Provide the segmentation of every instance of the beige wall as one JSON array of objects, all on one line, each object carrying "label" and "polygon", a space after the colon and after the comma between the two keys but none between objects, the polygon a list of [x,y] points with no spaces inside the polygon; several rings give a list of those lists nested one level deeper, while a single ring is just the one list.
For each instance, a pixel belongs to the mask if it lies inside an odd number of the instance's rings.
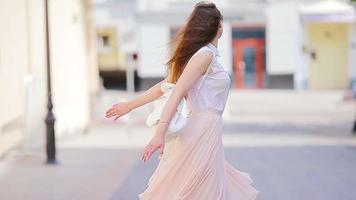
[{"label": "beige wall", "polygon": [[[0,90],[1,96],[0,111],[0,130],[4,130],[4,125],[22,117],[24,123],[18,127],[25,129],[19,133],[24,137],[28,147],[35,141],[40,141],[35,146],[41,149],[45,133],[44,121],[46,110],[46,75],[44,21],[44,0],[7,0],[0,2]],[[90,96],[98,90],[97,65],[94,58],[95,54],[94,38],[90,21],[90,8],[89,0],[62,0],[60,1],[51,1],[50,7],[52,76],[54,111],[56,118],[56,134],[60,135],[83,131],[90,122]],[[10,139],[2,139],[0,132],[0,142],[9,143]]]},{"label": "beige wall", "polygon": [[[9,3],[0,0],[0,27],[2,27],[0,33],[0,114],[0,155],[2,149],[6,149],[8,146],[4,142],[9,136],[13,136],[14,142],[19,141],[19,133],[21,130],[21,124],[24,114],[24,98],[25,94],[24,81],[24,77],[26,73],[28,60],[27,46],[26,11],[26,7],[22,0],[14,0]],[[11,20],[9,20],[9,16],[11,16]]]}]

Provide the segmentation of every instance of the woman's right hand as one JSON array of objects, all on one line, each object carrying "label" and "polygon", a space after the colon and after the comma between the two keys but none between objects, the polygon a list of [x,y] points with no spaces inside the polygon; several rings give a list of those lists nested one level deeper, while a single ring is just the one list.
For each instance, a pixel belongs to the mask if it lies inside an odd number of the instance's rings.
[{"label": "woman's right hand", "polygon": [[107,109],[106,116],[108,118],[115,117],[115,121],[116,120],[120,117],[130,112],[132,109],[129,102],[121,102],[114,105],[108,110]]}]

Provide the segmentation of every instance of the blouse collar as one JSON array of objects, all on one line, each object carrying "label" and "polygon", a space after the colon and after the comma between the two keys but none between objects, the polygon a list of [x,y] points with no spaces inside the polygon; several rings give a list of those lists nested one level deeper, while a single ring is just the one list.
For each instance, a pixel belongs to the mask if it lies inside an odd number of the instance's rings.
[{"label": "blouse collar", "polygon": [[218,51],[217,46],[216,48],[213,44],[209,43],[207,45],[210,49],[214,51],[214,53],[218,56],[220,56],[219,49]]}]

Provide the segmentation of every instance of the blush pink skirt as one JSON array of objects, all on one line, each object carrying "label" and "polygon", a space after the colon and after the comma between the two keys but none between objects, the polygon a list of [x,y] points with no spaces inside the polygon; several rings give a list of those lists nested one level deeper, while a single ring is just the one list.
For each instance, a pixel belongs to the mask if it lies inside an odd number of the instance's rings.
[{"label": "blush pink skirt", "polygon": [[138,195],[140,200],[254,200],[259,192],[251,185],[252,180],[249,174],[238,170],[226,161],[222,141],[223,123],[223,119],[221,115],[213,112],[193,112],[187,124],[176,138],[166,143],[163,155],[157,167],[149,180],[146,190]]}]

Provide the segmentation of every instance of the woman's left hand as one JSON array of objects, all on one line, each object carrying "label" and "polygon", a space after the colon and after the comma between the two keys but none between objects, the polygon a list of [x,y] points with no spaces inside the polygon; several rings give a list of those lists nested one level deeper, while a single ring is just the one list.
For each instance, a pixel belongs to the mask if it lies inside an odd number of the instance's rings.
[{"label": "woman's left hand", "polygon": [[154,136],[145,148],[144,151],[142,158],[142,159],[144,162],[149,159],[152,154],[157,150],[159,149],[160,151],[160,158],[163,154],[165,142],[165,135],[160,133],[156,133]]}]

